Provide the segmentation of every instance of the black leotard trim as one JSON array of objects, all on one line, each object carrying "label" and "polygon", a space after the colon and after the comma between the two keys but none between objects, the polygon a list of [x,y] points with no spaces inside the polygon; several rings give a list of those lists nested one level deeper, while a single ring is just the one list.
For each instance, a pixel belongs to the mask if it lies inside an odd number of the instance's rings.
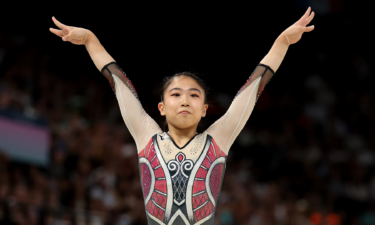
[{"label": "black leotard trim", "polygon": [[268,65],[262,64],[259,63],[258,66],[262,66],[267,68],[268,69],[274,74],[276,73],[272,70],[274,69],[271,69]]},{"label": "black leotard trim", "polygon": [[197,134],[190,139],[183,147],[179,147],[175,142],[172,137],[168,134],[168,132],[165,133],[170,137],[170,138],[175,146],[179,149],[182,149],[186,147],[195,137],[195,136],[199,135]]},{"label": "black leotard trim", "polygon": [[105,69],[110,65],[112,64],[116,64],[116,62],[111,62],[109,63],[104,66],[103,67],[101,71],[102,75],[103,74]]}]

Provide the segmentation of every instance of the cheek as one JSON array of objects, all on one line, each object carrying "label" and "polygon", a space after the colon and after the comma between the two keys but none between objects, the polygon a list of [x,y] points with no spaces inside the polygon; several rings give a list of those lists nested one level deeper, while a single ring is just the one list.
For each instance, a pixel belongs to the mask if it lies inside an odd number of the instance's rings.
[{"label": "cheek", "polygon": [[193,101],[192,107],[193,106],[195,111],[200,114],[204,109],[204,105],[202,101],[198,100],[199,101]]},{"label": "cheek", "polygon": [[165,102],[165,111],[169,111],[173,110],[172,111],[176,109],[176,106],[179,105],[175,103],[177,103],[175,100],[171,99],[167,99]]}]

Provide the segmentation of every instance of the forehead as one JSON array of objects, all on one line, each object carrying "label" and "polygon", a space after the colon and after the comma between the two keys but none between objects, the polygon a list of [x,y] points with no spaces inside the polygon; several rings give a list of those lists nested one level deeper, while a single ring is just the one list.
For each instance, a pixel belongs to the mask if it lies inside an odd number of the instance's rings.
[{"label": "forehead", "polygon": [[201,86],[197,83],[197,81],[190,77],[186,76],[180,76],[178,77],[174,77],[171,82],[167,89],[178,88],[196,88],[200,90],[202,90]]}]

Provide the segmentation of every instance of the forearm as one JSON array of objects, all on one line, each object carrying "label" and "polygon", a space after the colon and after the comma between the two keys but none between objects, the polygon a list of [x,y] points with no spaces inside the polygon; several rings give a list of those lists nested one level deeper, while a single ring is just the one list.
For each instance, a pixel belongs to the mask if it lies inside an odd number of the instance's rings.
[{"label": "forearm", "polygon": [[85,45],[88,52],[95,65],[100,72],[104,66],[109,63],[115,61],[108,53],[105,49],[101,44],[98,39],[94,34],[95,33],[90,32],[90,33],[85,41]]},{"label": "forearm", "polygon": [[263,64],[270,66],[273,71],[276,72],[284,58],[289,47],[289,44],[286,37],[284,35],[280,35],[276,40],[267,55],[262,59],[260,63]]}]

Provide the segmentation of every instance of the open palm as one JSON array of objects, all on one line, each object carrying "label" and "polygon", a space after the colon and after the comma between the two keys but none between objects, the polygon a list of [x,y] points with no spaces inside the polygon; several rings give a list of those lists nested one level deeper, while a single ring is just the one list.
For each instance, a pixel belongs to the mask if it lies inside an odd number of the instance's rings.
[{"label": "open palm", "polygon": [[77,45],[81,45],[85,44],[85,42],[90,31],[86,29],[82,28],[74,27],[65,25],[60,22],[54,17],[52,17],[52,19],[56,26],[60,28],[61,30],[50,28],[50,31],[58,36],[62,38],[63,41],[68,41],[72,43]]},{"label": "open palm", "polygon": [[311,9],[311,7],[309,7],[303,16],[295,23],[284,31],[281,35],[284,35],[286,38],[289,44],[293,44],[297,42],[301,39],[303,33],[312,31],[314,29],[314,25],[306,27],[312,20],[314,17],[315,13],[313,11],[310,15]]}]

